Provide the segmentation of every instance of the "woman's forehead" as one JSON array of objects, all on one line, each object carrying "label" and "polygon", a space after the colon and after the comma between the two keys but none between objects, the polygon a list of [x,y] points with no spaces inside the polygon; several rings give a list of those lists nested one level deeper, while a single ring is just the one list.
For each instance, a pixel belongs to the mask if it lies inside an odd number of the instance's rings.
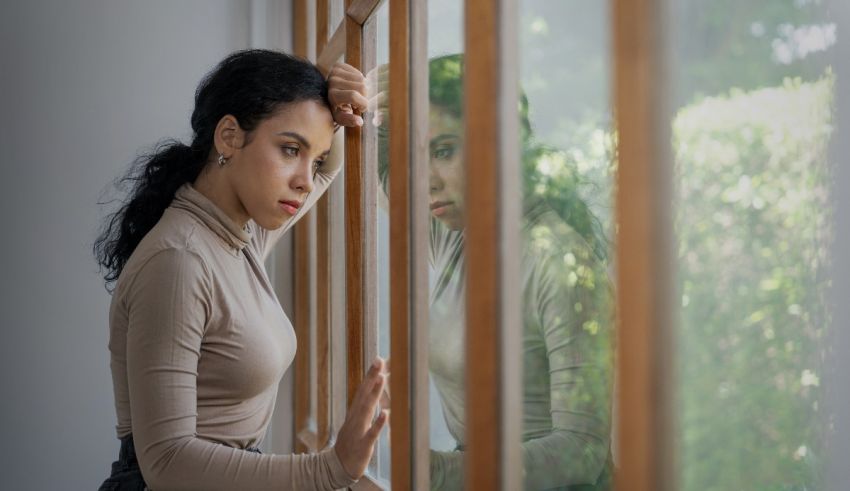
[{"label": "woman's forehead", "polygon": [[[447,109],[439,106],[432,105],[430,110],[429,121],[433,133],[451,132],[458,133],[462,130],[462,120],[457,116]],[[435,132],[436,129],[441,130]]]},{"label": "woman's forehead", "polygon": [[270,124],[281,125],[294,124],[303,125],[328,126],[333,127],[333,118],[330,110],[327,105],[318,101],[309,100],[281,105],[267,120]]},{"label": "woman's forehead", "polygon": [[324,105],[314,101],[304,101],[299,103],[288,105],[275,113],[261,123],[267,131],[273,134],[297,133],[307,139],[310,146],[315,146],[323,151],[329,147],[333,136],[333,119],[329,109]]}]

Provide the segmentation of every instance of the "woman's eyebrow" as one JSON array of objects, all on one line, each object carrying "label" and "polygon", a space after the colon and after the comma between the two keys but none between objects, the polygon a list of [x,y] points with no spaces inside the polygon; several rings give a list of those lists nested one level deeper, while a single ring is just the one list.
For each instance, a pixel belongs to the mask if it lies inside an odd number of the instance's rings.
[{"label": "woman's eyebrow", "polygon": [[295,132],[285,131],[276,134],[282,136],[287,136],[297,140],[302,145],[308,150],[312,147],[311,146],[305,137]]},{"label": "woman's eyebrow", "polygon": [[433,146],[440,143],[445,140],[453,139],[457,139],[458,137],[457,135],[453,134],[442,134],[435,137],[430,140],[430,145]]}]

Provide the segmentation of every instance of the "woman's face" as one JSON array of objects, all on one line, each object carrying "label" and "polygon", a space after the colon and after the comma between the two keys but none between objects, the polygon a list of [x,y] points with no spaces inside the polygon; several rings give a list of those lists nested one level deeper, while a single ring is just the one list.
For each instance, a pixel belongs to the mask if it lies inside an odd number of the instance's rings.
[{"label": "woman's face", "polygon": [[462,120],[453,115],[448,111],[438,106],[432,106],[430,111],[429,132],[429,152],[430,156],[429,189],[431,214],[449,228],[455,230],[463,229],[465,225],[465,172],[463,158],[463,127]]},{"label": "woman's face", "polygon": [[328,155],[334,132],[332,115],[327,106],[319,102],[310,100],[287,105],[258,124],[252,133],[247,144],[234,151],[229,164],[240,170],[232,174],[233,187],[245,211],[259,225],[269,230],[277,229],[296,213],[312,189],[314,173]]}]

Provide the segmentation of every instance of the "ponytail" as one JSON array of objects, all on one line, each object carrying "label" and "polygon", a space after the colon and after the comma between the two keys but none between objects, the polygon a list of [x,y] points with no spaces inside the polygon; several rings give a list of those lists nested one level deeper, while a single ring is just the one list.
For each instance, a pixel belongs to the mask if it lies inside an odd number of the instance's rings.
[{"label": "ponytail", "polygon": [[95,243],[93,249],[99,265],[108,271],[104,278],[108,285],[117,279],[130,256],[142,239],[159,220],[173,199],[177,189],[185,183],[192,182],[196,179],[206,162],[206,155],[176,140],[166,140],[157,145],[154,151],[137,159],[128,174],[118,181],[118,188],[125,184],[131,186],[130,199],[117,211],[109,216],[102,232]]}]

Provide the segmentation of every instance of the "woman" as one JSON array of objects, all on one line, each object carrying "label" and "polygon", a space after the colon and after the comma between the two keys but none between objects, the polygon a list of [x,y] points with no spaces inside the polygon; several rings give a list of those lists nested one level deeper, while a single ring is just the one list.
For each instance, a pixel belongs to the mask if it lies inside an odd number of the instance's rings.
[{"label": "woman", "polygon": [[264,260],[280,237],[315,203],[339,170],[339,161],[328,158],[336,124],[351,126],[363,124],[360,114],[366,107],[364,76],[346,64],[335,65],[327,81],[312,64],[282,53],[252,49],[231,54],[203,79],[197,90],[191,122],[194,136],[190,146],[171,141],[138,162],[138,172],[124,179],[136,182],[129,200],[108,222],[94,249],[108,284],[115,282],[109,316],[111,361],[121,452],[101,489],[207,490],[336,489],[348,486],[363,474],[387,414],[372,419],[384,384],[383,360],[375,360],[358,392],[334,446],[312,455],[262,455],[257,448],[265,433],[273,412],[278,383],[295,355],[296,342],[291,324],[277,300],[264,268]]},{"label": "woman", "polygon": [[[534,143],[527,117],[527,102],[521,101],[523,185],[522,257],[521,264],[523,383],[522,387],[524,478],[526,489],[608,489],[610,478],[610,421],[613,315],[611,286],[604,264],[606,243],[592,214],[577,192],[577,180],[558,187],[556,193],[540,193],[551,190],[537,169],[540,160],[556,152]],[[440,397],[446,426],[457,443],[456,450],[431,452],[431,488],[445,490],[462,489],[466,426],[464,278],[464,227],[472,215],[465,204],[465,179],[463,155],[464,135],[462,113],[463,64],[461,55],[449,55],[429,61],[430,147],[429,185],[431,221],[430,234],[430,262],[435,273],[430,296],[429,329],[429,370]],[[387,165],[386,136],[384,132],[380,170],[382,181],[386,182]]]}]

